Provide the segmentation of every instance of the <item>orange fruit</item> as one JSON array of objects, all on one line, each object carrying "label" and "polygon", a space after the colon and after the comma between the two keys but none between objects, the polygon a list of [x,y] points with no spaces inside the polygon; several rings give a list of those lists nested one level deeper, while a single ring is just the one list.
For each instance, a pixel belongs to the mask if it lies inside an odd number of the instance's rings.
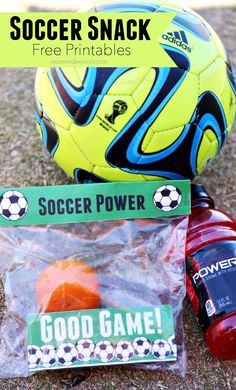
[{"label": "orange fruit", "polygon": [[94,270],[81,261],[68,259],[55,262],[42,272],[36,283],[36,299],[39,311],[42,312],[54,312],[78,310],[89,309],[93,309],[98,307],[100,302],[99,285],[98,279]]}]

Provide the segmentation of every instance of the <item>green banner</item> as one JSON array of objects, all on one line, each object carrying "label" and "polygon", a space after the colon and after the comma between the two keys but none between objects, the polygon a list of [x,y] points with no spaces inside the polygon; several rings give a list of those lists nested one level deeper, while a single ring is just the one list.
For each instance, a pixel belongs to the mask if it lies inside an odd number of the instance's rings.
[{"label": "green banner", "polygon": [[95,66],[104,67],[176,67],[174,63],[159,43],[158,39],[175,16],[173,13],[76,13],[34,13],[0,13],[0,44],[1,50],[0,67],[33,67],[82,66],[91,67]]},{"label": "green banner", "polygon": [[29,371],[81,366],[92,366],[108,364],[115,364],[144,362],[173,361],[177,360],[177,351],[174,333],[173,311],[170,305],[152,307],[134,308],[128,308],[124,309],[116,308],[88,310],[54,313],[36,314],[27,316],[28,332],[28,355]]},{"label": "green banner", "polygon": [[112,220],[132,218],[153,218],[180,215],[185,215],[190,213],[190,183],[187,179],[178,181],[136,182],[73,185],[0,189],[0,226],[31,225],[84,222],[102,220]]}]

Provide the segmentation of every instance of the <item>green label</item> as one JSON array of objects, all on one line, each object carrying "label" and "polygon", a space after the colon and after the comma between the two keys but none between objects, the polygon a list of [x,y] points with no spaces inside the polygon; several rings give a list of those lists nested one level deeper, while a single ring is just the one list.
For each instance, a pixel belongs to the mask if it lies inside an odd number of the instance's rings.
[{"label": "green label", "polygon": [[110,183],[36,187],[0,189],[0,226],[29,225],[86,222],[90,221],[143,218],[152,218],[181,215],[185,215],[190,213],[190,181],[170,181],[119,183]]},{"label": "green label", "polygon": [[173,311],[170,305],[163,306],[125,309],[116,308],[88,310],[30,315],[27,317],[28,331],[28,362],[30,371],[81,366],[92,366],[108,364],[115,364],[144,362],[173,361],[177,360],[177,351],[174,333]]},{"label": "green label", "polygon": [[0,67],[33,67],[82,66],[91,67],[95,66],[104,67],[152,67],[175,67],[176,65],[159,43],[158,39],[176,15],[172,13],[74,13],[0,13],[0,42],[1,48]]}]

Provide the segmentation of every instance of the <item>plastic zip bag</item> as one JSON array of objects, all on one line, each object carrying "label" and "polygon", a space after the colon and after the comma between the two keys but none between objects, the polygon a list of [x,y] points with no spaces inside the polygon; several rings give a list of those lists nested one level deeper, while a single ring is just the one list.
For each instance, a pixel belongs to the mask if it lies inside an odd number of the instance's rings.
[{"label": "plastic zip bag", "polygon": [[[182,216],[169,218],[124,220],[35,227],[3,227],[0,231],[0,271],[3,282],[5,306],[1,306],[0,329],[0,378],[30,375],[27,356],[27,315],[38,312],[35,290],[35,286],[40,275],[48,266],[56,261],[64,259],[78,259],[96,271],[100,286],[100,308],[120,308],[147,307],[161,305],[171,305],[173,309],[175,332],[176,338],[172,340],[172,353],[176,354],[177,345],[177,361],[156,361],[152,363],[133,363],[146,369],[178,370],[183,375],[185,371],[186,361],[182,321],[182,304],[185,294],[185,284],[184,280],[185,266],[185,242],[188,218]],[[153,351],[150,344],[150,357]]]}]

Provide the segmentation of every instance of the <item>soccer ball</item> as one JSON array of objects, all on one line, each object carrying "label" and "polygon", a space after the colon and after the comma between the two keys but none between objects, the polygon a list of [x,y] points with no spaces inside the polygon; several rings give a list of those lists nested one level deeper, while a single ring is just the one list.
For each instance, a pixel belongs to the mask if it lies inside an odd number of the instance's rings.
[{"label": "soccer ball", "polygon": [[77,350],[75,346],[71,343],[64,343],[60,345],[57,350],[57,359],[60,365],[69,366],[73,364],[77,359]]},{"label": "soccer ball", "polygon": [[171,352],[173,356],[177,357],[177,347],[176,343],[175,336],[174,334],[172,337],[171,335],[168,339],[168,342],[171,348]]},{"label": "soccer ball", "polygon": [[39,347],[35,345],[29,345],[28,348],[28,361],[29,369],[33,369],[38,367],[41,363],[42,357],[42,353]]},{"label": "soccer ball", "polygon": [[152,351],[151,351],[154,357],[160,360],[163,360],[167,358],[171,355],[171,348],[168,342],[164,340],[160,339],[157,339],[153,342],[152,347]]},{"label": "soccer ball", "polygon": [[116,346],[116,348],[115,355],[118,360],[125,362],[129,361],[133,356],[134,358],[134,348],[131,342],[127,341],[119,341]]},{"label": "soccer ball", "polygon": [[182,195],[180,190],[176,187],[172,185],[165,185],[160,187],[156,190],[156,191],[153,197],[153,202],[156,207],[161,210],[167,212],[167,211],[171,211],[177,208],[180,204],[182,200]]},{"label": "soccer ball", "polygon": [[176,65],[172,68],[165,67],[141,68],[89,68],[75,67],[38,69],[35,86],[35,114],[40,135],[45,145],[58,164],[72,177],[79,182],[116,181],[137,181],[192,178],[201,173],[207,163],[214,159],[231,130],[235,115],[236,77],[224,47],[218,36],[205,20],[193,11],[183,8],[165,0],[127,2],[123,1],[101,0],[94,3],[93,12],[156,12],[162,15],[173,11],[176,15],[159,38],[159,43]]},{"label": "soccer ball", "polygon": [[21,192],[17,191],[7,191],[0,196],[0,215],[7,220],[16,221],[24,217],[27,212],[28,208],[28,203],[25,197]]},{"label": "soccer ball", "polygon": [[93,357],[93,354],[95,346],[93,342],[94,341],[92,341],[88,339],[81,339],[76,343],[76,347],[78,352],[78,358],[79,360],[87,362],[88,361]]},{"label": "soccer ball", "polygon": [[57,361],[56,351],[54,347],[51,345],[45,345],[41,347],[42,356],[41,363],[43,367],[48,368],[49,368],[55,365]]},{"label": "soccer ball", "polygon": [[106,340],[105,340],[97,343],[94,350],[94,356],[99,360],[104,363],[106,363],[112,360],[114,356],[114,347],[112,343]]},{"label": "soccer ball", "polygon": [[143,358],[149,355],[150,351],[150,342],[146,339],[148,338],[142,337],[138,337],[134,339],[133,344],[135,355],[141,358]]}]

